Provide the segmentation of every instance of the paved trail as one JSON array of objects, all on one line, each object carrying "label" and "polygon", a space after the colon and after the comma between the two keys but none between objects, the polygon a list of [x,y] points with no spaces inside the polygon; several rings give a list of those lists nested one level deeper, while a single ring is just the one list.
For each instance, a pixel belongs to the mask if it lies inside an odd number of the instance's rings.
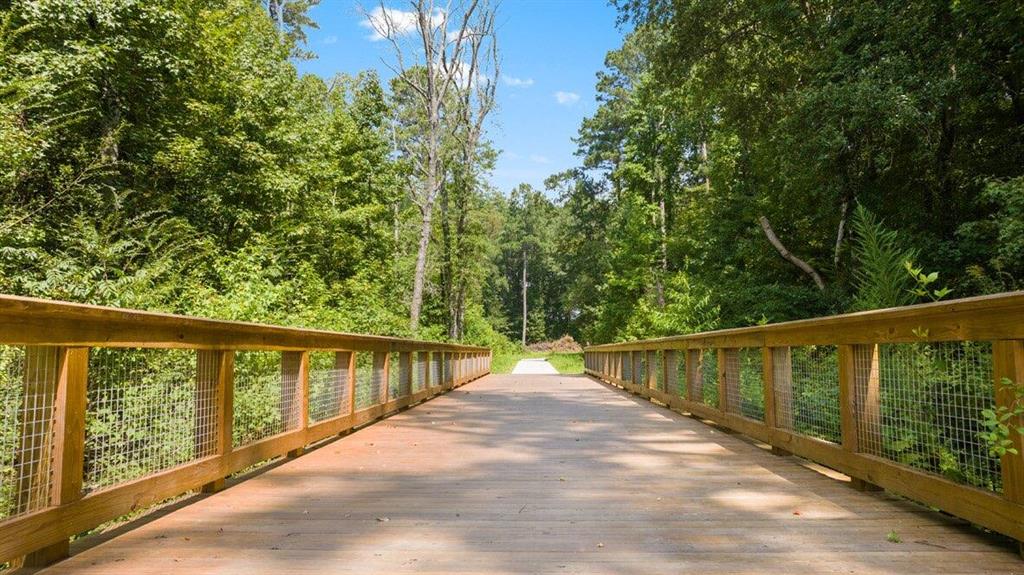
[{"label": "paved trail", "polygon": [[519,360],[511,373],[515,375],[531,374],[552,375],[558,374],[558,372],[546,359],[540,358],[531,358]]}]

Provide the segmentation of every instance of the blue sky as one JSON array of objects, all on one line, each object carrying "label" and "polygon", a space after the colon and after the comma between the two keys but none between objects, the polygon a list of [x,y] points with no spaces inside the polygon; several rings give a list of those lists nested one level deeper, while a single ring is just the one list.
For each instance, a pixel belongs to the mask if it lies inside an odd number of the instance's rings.
[{"label": "blue sky", "polygon": [[[505,193],[523,181],[542,190],[544,178],[553,173],[578,165],[572,140],[583,118],[592,114],[596,107],[594,96],[595,73],[603,68],[605,53],[621,45],[622,34],[615,25],[616,11],[603,0],[504,0],[499,7],[497,30],[503,79],[498,89],[498,106],[493,115],[489,135],[501,154],[491,178],[492,183]],[[370,30],[360,24],[364,19],[357,3],[352,0],[323,0],[310,13],[321,28],[309,31],[308,49],[318,54],[315,60],[297,62],[300,71],[330,77],[339,72],[353,73],[366,69],[377,69],[385,80],[392,75],[383,62],[393,63],[393,55],[389,43],[370,40]],[[408,10],[407,3],[401,0],[387,3],[389,7]],[[370,9],[378,5],[374,0],[364,0],[363,6]]]}]

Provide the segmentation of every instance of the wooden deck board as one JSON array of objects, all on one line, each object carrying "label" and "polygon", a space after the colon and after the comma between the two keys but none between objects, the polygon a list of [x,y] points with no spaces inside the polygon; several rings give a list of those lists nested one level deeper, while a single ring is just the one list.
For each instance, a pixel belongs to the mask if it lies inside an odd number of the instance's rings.
[{"label": "wooden deck board", "polygon": [[[166,574],[343,573],[708,573],[1024,573],[1024,564],[1008,541],[981,532],[959,521],[883,494],[858,492],[793,458],[777,457],[750,443],[581,376],[490,376],[214,493],[163,513],[115,536],[76,543],[73,556],[42,573]],[[891,544],[885,537],[894,529],[904,542]]]}]

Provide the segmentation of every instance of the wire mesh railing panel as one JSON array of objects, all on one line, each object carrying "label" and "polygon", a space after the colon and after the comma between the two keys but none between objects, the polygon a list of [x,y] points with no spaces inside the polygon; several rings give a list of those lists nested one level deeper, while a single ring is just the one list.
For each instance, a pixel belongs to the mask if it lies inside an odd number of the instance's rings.
[{"label": "wire mesh railing panel", "polygon": [[713,349],[705,349],[700,351],[698,358],[699,363],[697,367],[697,371],[699,375],[700,391],[701,392],[700,401],[705,404],[714,407],[718,407],[719,403],[718,374],[718,357],[717,350]]},{"label": "wire mesh railing panel", "polygon": [[680,374],[678,364],[679,358],[683,353],[673,350],[664,350],[662,355],[663,371],[665,379],[663,391],[673,395],[680,395],[679,378]]},{"label": "wire mesh railing panel", "polygon": [[[985,342],[943,342],[934,343],[878,345],[876,356],[870,346],[861,347],[855,355],[855,366],[858,406],[870,408],[872,394],[878,397],[880,412],[876,417],[870,412],[860,417],[859,450],[920,469],[938,474],[956,482],[994,491],[1002,491],[1001,460],[990,453],[990,446],[981,434],[985,431],[983,410],[992,409],[994,401],[991,343]],[[877,393],[868,388],[877,384]]]},{"label": "wire mesh railing panel", "polygon": [[401,384],[401,354],[397,352],[388,353],[388,368],[387,372],[388,382],[388,399],[395,399],[404,395]]},{"label": "wire mesh railing panel", "polygon": [[633,369],[632,352],[620,352],[619,357],[622,375],[621,378],[624,381],[631,382],[633,379]]},{"label": "wire mesh railing panel", "polygon": [[398,390],[400,396],[404,397],[412,394],[413,365],[412,361],[416,353],[402,353],[397,355],[396,364],[399,381]]},{"label": "wire mesh railing panel", "polygon": [[347,401],[349,369],[347,355],[340,355],[334,352],[311,352],[309,356],[308,417],[310,423],[316,423],[342,415],[343,410],[347,412],[348,405]]},{"label": "wire mesh railing panel", "polygon": [[51,440],[59,358],[57,348],[27,348],[11,346],[0,346],[0,442],[0,520],[43,509],[49,504],[51,481]]},{"label": "wire mesh railing panel", "polygon": [[198,380],[216,381],[216,363],[204,362],[202,374],[197,372],[197,352],[187,350],[94,348],[90,351],[87,389],[83,489],[89,491],[133,480],[213,454],[213,443],[196,439],[213,435],[216,426],[215,411],[205,404],[217,401],[214,393],[199,394]]},{"label": "wire mesh railing panel", "polygon": [[435,387],[443,383],[442,377],[443,369],[443,360],[441,352],[432,352],[430,359],[431,366],[430,379],[430,386]]},{"label": "wire mesh railing panel", "polygon": [[446,384],[448,381],[448,359],[449,361],[448,355],[444,352],[434,352],[434,357],[437,364],[437,379],[435,380],[437,384]]},{"label": "wire mesh railing panel", "polygon": [[728,395],[726,403],[729,411],[764,422],[765,407],[764,402],[763,377],[762,364],[763,360],[761,348],[742,348],[730,351],[726,356],[728,364],[726,371],[729,377],[739,378],[735,385],[731,381],[727,387]]},{"label": "wire mesh railing panel", "polygon": [[687,350],[675,350],[671,352],[672,358],[669,365],[670,378],[675,384],[670,386],[669,391],[680,397],[686,397],[686,391],[687,380],[686,371],[686,364]]},{"label": "wire mesh railing panel", "polygon": [[639,386],[645,386],[646,382],[646,369],[644,353],[645,352],[639,351],[632,353],[631,357],[633,364],[632,372],[633,374],[633,383]]},{"label": "wire mesh railing panel", "polygon": [[235,356],[234,396],[233,405],[233,445],[239,447],[284,432],[294,425],[293,420],[296,407],[296,385],[297,373],[291,373],[288,368],[292,362],[286,361],[282,352],[258,351],[240,351]]},{"label": "wire mesh railing panel", "polygon": [[777,420],[780,427],[788,427],[801,434],[836,443],[841,443],[841,422],[839,396],[838,348],[834,346],[802,346],[789,348],[787,360],[775,362],[776,370],[781,365],[791,369],[776,376],[774,383],[776,398]]},{"label": "wire mesh railing panel", "polygon": [[412,388],[414,393],[418,392],[425,389],[429,366],[429,352],[415,352],[413,355],[413,373]]},{"label": "wire mesh railing panel", "polygon": [[355,352],[356,356],[355,365],[356,365],[355,376],[355,409],[360,410],[374,405],[379,397],[379,381],[376,381],[375,375],[373,352]]},{"label": "wire mesh railing panel", "polygon": [[388,389],[388,379],[387,358],[388,354],[383,352],[373,352],[373,367],[371,383],[371,395],[373,404],[381,404],[385,399]]},{"label": "wire mesh railing panel", "polygon": [[650,373],[648,379],[656,390],[664,391],[663,351],[658,350],[648,352],[647,356]]}]

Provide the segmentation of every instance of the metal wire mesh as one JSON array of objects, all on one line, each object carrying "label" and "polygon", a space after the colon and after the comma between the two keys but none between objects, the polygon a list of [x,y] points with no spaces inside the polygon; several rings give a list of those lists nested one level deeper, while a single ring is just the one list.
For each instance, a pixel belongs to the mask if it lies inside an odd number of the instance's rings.
[{"label": "metal wire mesh", "polygon": [[49,502],[53,413],[59,357],[55,348],[27,348],[0,345],[0,444],[0,520],[45,508]]},{"label": "metal wire mesh", "polygon": [[741,348],[728,351],[726,355],[726,375],[731,380],[727,382],[727,408],[730,412],[739,414],[753,419],[764,421],[764,407],[762,357],[760,348]]},{"label": "metal wire mesh", "polygon": [[430,384],[433,388],[443,383],[442,376],[442,363],[443,361],[441,352],[431,352],[430,357],[431,365]]},{"label": "metal wire mesh", "polygon": [[715,407],[719,406],[718,373],[718,363],[717,350],[713,349],[700,350],[697,372],[699,376],[699,382],[701,395],[700,400],[707,405]]},{"label": "metal wire mesh", "polygon": [[[675,350],[664,350],[662,355],[663,371],[665,379],[663,386],[663,391],[673,395],[678,395],[682,392],[679,386],[679,357],[683,354]],[[685,381],[685,374],[682,379]]]},{"label": "metal wire mesh", "polygon": [[373,352],[356,352],[355,409],[360,410],[371,406],[375,404],[379,395],[379,383],[375,382],[374,371]]},{"label": "metal wire mesh", "polygon": [[664,392],[663,352],[659,350],[647,352],[647,361],[650,372],[647,381],[650,382],[654,389]]},{"label": "metal wire mesh", "polygon": [[425,389],[429,365],[429,352],[415,352],[413,355],[414,366],[413,364],[413,373],[412,388],[414,393]]},{"label": "metal wire mesh", "polygon": [[813,437],[836,443],[841,442],[841,424],[839,394],[838,350],[836,346],[803,346],[790,348],[775,348],[773,352],[775,401],[777,425]]},{"label": "metal wire mesh", "polygon": [[217,400],[215,392],[199,393],[198,381],[216,382],[217,366],[215,362],[203,362],[197,373],[197,353],[189,350],[117,349],[94,348],[90,351],[87,391],[83,488],[88,491],[122,483],[213,454],[213,442],[199,439],[212,437],[216,426],[215,411],[211,404]]},{"label": "metal wire mesh", "polygon": [[237,447],[281,433],[296,425],[298,409],[296,397],[297,370],[293,366],[293,361],[285,361],[285,354],[278,352],[246,351],[235,353],[235,368],[233,416],[233,444]]},{"label": "metal wire mesh", "polygon": [[309,359],[308,418],[310,423],[315,423],[336,417],[348,412],[348,397],[349,357],[347,352],[310,352]]},{"label": "metal wire mesh", "polygon": [[633,369],[632,352],[619,352],[619,358],[621,370],[621,379],[630,383],[633,379]]},{"label": "metal wire mesh", "polygon": [[[995,491],[1002,490],[1000,459],[989,454],[989,447],[980,434],[984,431],[982,411],[991,407],[994,400],[992,372],[992,350],[989,342],[945,342],[913,344],[889,344],[877,346],[877,357],[869,346],[860,347],[854,355],[858,404],[868,412],[860,418],[859,448],[863,451],[940,475],[957,482]],[[870,410],[872,396],[879,397],[880,415]],[[873,379],[877,379],[877,392],[869,390]]]},{"label": "metal wire mesh", "polygon": [[646,383],[645,378],[646,374],[644,352],[640,351],[636,351],[631,353],[631,359],[633,363],[632,374],[633,372],[633,378],[632,382],[638,386],[642,386]]},{"label": "metal wire mesh", "polygon": [[393,352],[388,355],[388,396],[389,400],[398,398],[404,395],[401,384],[401,354],[397,352]]},{"label": "metal wire mesh", "polygon": [[399,396],[407,396],[412,394],[413,365],[412,361],[416,354],[407,352],[405,353],[397,354],[397,359],[392,359],[398,363],[393,364],[393,369],[396,369],[399,380],[398,388]]}]

